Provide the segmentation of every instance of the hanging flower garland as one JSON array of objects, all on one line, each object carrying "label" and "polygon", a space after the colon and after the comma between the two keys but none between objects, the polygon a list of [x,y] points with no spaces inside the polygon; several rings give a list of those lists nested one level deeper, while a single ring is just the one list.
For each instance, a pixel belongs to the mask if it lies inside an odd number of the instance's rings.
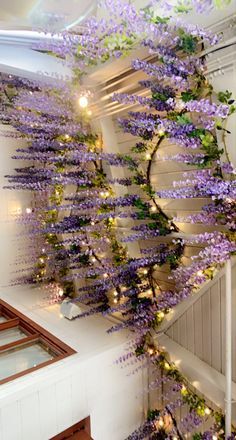
[{"label": "hanging flower garland", "polygon": [[[114,95],[113,99],[123,103],[141,105],[144,109],[130,113],[129,118],[119,121],[124,130],[140,138],[129,155],[108,154],[102,151],[102,141],[90,129],[88,110],[78,111],[76,105],[78,98],[72,85],[56,81],[54,89],[48,84],[26,81],[17,85],[15,78],[8,78],[3,88],[6,98],[1,119],[17,128],[15,136],[26,140],[27,146],[18,150],[14,158],[26,160],[32,165],[17,170],[17,175],[8,176],[11,188],[28,190],[39,194],[41,205],[37,204],[31,217],[22,220],[29,226],[32,241],[39,237],[44,246],[37,255],[37,268],[32,281],[61,284],[61,296],[78,294],[77,300],[89,306],[82,316],[97,313],[107,314],[117,312],[126,319],[109,331],[115,331],[125,327],[135,331],[136,336],[131,353],[125,361],[134,356],[138,360],[148,359],[162,374],[162,380],[173,380],[173,388],[169,403],[161,409],[150,410],[146,424],[128,438],[130,439],[153,438],[182,438],[182,432],[189,432],[200,426],[206,416],[212,416],[214,424],[210,433],[194,434],[196,438],[223,438],[224,418],[195,393],[161,347],[156,347],[153,336],[170,309],[187,297],[213,275],[218,265],[224,263],[235,250],[234,226],[235,214],[233,207],[235,191],[234,171],[231,164],[222,163],[215,130],[224,131],[224,120],[236,110],[229,92],[220,94],[217,104],[211,102],[212,88],[204,76],[203,61],[196,56],[203,41],[213,45],[218,39],[197,27],[177,22],[168,17],[163,19],[148,9],[137,12],[132,5],[108,0],[105,5],[113,10],[109,24],[104,20],[89,19],[82,35],[63,34],[64,44],[52,41],[47,44],[47,49],[65,59],[74,70],[77,79],[82,77],[90,66],[127,53],[136,45],[140,44],[159,59],[156,64],[140,60],[133,61],[133,69],[143,71],[151,78],[140,83],[150,92],[148,98],[132,95]],[[207,212],[210,223],[223,224],[226,229],[221,232],[201,234],[192,239],[172,239],[172,232],[179,232],[175,222],[167,217],[158,204],[158,197],[184,198],[185,197],[212,197],[212,203],[203,208],[203,212],[188,220],[196,221]],[[151,180],[153,161],[162,143],[167,140],[189,149],[175,159],[201,167],[172,190],[156,193]],[[141,258],[131,258],[124,243],[158,237],[170,235],[170,244],[160,244],[149,249],[143,248]],[[155,278],[155,269],[165,263],[169,264],[176,285],[173,291],[161,290]],[[184,246],[192,241],[207,244],[190,267],[179,265]],[[136,224],[122,241],[117,239],[116,223],[119,218],[130,218]],[[104,170],[110,166],[122,167],[132,176],[125,179],[108,179]],[[112,188],[114,182],[127,188],[135,186],[137,194],[116,197]],[[188,404],[189,414],[180,427],[174,413],[183,402]],[[15,97],[7,94],[13,85],[17,92]]]}]

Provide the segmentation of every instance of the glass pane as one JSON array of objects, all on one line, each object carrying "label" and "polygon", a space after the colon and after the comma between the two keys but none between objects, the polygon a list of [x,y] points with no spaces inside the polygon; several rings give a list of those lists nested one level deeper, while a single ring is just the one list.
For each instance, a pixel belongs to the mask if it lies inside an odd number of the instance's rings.
[{"label": "glass pane", "polygon": [[4,316],[0,316],[0,323],[6,322],[7,320]]},{"label": "glass pane", "polygon": [[19,340],[26,337],[27,335],[21,330],[17,327],[13,327],[5,330],[0,331],[0,346]]},{"label": "glass pane", "polygon": [[4,379],[8,377],[21,372],[28,369],[36,366],[55,357],[55,354],[48,350],[46,346],[39,342],[29,345],[25,345],[12,349],[10,349],[0,354],[0,380]]}]

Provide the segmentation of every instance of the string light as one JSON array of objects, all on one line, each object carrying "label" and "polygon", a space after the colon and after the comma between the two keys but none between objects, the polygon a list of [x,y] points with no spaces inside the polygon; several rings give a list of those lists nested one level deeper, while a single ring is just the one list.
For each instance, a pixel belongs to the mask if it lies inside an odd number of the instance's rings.
[{"label": "string light", "polygon": [[171,370],[169,369],[171,368],[168,362],[165,362],[164,364],[164,368],[167,370]]},{"label": "string light", "polygon": [[210,415],[211,413],[211,412],[210,408],[206,407],[205,410],[204,410],[206,415]]},{"label": "string light", "polygon": [[150,347],[149,349],[148,347],[148,353],[151,355],[155,354],[154,353],[154,349]]},{"label": "string light", "polygon": [[217,440],[219,438],[215,435],[213,435],[212,438],[212,440]]},{"label": "string light", "polygon": [[118,296],[118,292],[115,290],[113,293],[114,296]]},{"label": "string light", "polygon": [[79,106],[82,108],[86,108],[88,105],[88,101],[87,97],[83,95],[84,96],[80,96],[79,101]]},{"label": "string light", "polygon": [[143,274],[147,275],[148,274],[148,270],[146,269],[144,269]]},{"label": "string light", "polygon": [[44,258],[40,257],[42,258],[39,259],[41,263],[44,263]]},{"label": "string light", "polygon": [[164,132],[164,131],[160,129],[158,132],[157,132],[159,137],[163,137],[165,133]]},{"label": "string light", "polygon": [[92,257],[91,260],[92,262],[96,262],[96,258],[94,257]]},{"label": "string light", "polygon": [[28,214],[32,213],[32,209],[30,208],[26,208],[26,213]]},{"label": "string light", "polygon": [[151,209],[152,212],[156,212],[157,210],[156,206],[152,206]]},{"label": "string light", "polygon": [[118,303],[118,299],[116,297],[113,301],[115,304]]},{"label": "string light", "polygon": [[165,313],[162,311],[161,311],[157,313],[157,315],[159,319],[163,319],[165,317]]},{"label": "string light", "polygon": [[106,273],[104,273],[103,276],[104,278],[108,278],[108,274]]},{"label": "string light", "polygon": [[151,158],[151,157],[150,153],[146,153],[146,157],[145,155],[146,159],[146,160],[150,160]]},{"label": "string light", "polygon": [[59,293],[58,291],[59,295],[59,296],[63,296],[64,294],[64,293],[63,289],[59,289]]}]

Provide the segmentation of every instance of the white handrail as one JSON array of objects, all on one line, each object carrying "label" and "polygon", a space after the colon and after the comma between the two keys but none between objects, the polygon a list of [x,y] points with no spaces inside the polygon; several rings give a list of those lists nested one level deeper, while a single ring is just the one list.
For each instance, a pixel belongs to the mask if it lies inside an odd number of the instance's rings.
[{"label": "white handrail", "polygon": [[225,439],[228,439],[231,434],[232,412],[232,280],[231,274],[232,270],[231,261],[229,258],[226,263],[226,296],[225,319],[225,367]]}]

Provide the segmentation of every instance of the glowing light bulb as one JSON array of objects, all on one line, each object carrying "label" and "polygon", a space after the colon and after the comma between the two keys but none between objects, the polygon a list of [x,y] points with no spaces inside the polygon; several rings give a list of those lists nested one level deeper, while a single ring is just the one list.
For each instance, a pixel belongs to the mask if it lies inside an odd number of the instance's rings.
[{"label": "glowing light bulb", "polygon": [[157,210],[156,206],[152,206],[151,209],[152,212],[156,212]]},{"label": "glowing light bulb", "polygon": [[30,208],[26,208],[26,213],[28,214],[32,213],[32,209]]},{"label": "glowing light bulb", "polygon": [[160,129],[158,132],[159,137],[165,136],[164,135],[164,131]]},{"label": "glowing light bulb", "polygon": [[148,270],[146,269],[145,268],[143,272],[145,275],[148,274]]},{"label": "glowing light bulb", "polygon": [[177,440],[179,439],[175,436],[174,435],[173,440]]},{"label": "glowing light bulb", "polygon": [[116,304],[118,303],[118,300],[116,298],[112,301]]},{"label": "glowing light bulb", "polygon": [[155,354],[154,353],[154,349],[150,347],[149,349],[148,347],[148,353],[151,355]]},{"label": "glowing light bulb", "polygon": [[151,158],[151,157],[150,153],[146,153],[146,157],[145,155],[146,159],[146,160],[150,160]]},{"label": "glowing light bulb", "polygon": [[167,371],[168,370],[171,368],[168,362],[166,362],[164,363],[164,367]]},{"label": "glowing light bulb", "polygon": [[64,293],[63,289],[59,289],[59,293],[58,291],[59,295],[59,296],[63,296],[64,294]]},{"label": "glowing light bulb", "polygon": [[43,248],[42,250],[43,254],[45,252],[45,248]]},{"label": "glowing light bulb", "polygon": [[44,259],[42,258],[40,258],[40,262],[43,263],[44,263]]},{"label": "glowing light bulb", "polygon": [[96,258],[94,257],[92,257],[91,261],[94,262],[96,262]]},{"label": "glowing light bulb", "polygon": [[212,438],[212,440],[217,440],[219,438],[215,435],[213,435]]},{"label": "glowing light bulb", "polygon": [[206,415],[210,415],[211,413],[211,412],[210,408],[206,407],[204,411]]},{"label": "glowing light bulb", "polygon": [[101,190],[100,194],[102,197],[106,194],[102,191]]},{"label": "glowing light bulb", "polygon": [[160,427],[163,427],[164,426],[164,422],[162,418],[160,419],[159,419],[158,423]]},{"label": "glowing light bulb", "polygon": [[108,274],[106,273],[104,273],[103,276],[104,278],[108,278]]},{"label": "glowing light bulb", "polygon": [[69,139],[69,136],[70,135],[66,134],[64,135],[65,139]]},{"label": "glowing light bulb", "polygon": [[96,224],[95,223],[93,220],[91,223],[92,226]]},{"label": "glowing light bulb", "polygon": [[114,296],[118,296],[118,292],[116,291],[114,291],[113,294]]},{"label": "glowing light bulb", "polygon": [[110,195],[109,191],[106,191],[105,194],[106,198],[107,197]]},{"label": "glowing light bulb", "polygon": [[165,313],[162,311],[158,313],[158,317],[161,319],[165,317]]},{"label": "glowing light bulb", "polygon": [[79,106],[82,108],[86,108],[88,105],[88,100],[86,96],[81,96],[79,99]]},{"label": "glowing light bulb", "polygon": [[203,275],[203,271],[201,270],[200,269],[197,273],[198,276],[202,276]]}]

